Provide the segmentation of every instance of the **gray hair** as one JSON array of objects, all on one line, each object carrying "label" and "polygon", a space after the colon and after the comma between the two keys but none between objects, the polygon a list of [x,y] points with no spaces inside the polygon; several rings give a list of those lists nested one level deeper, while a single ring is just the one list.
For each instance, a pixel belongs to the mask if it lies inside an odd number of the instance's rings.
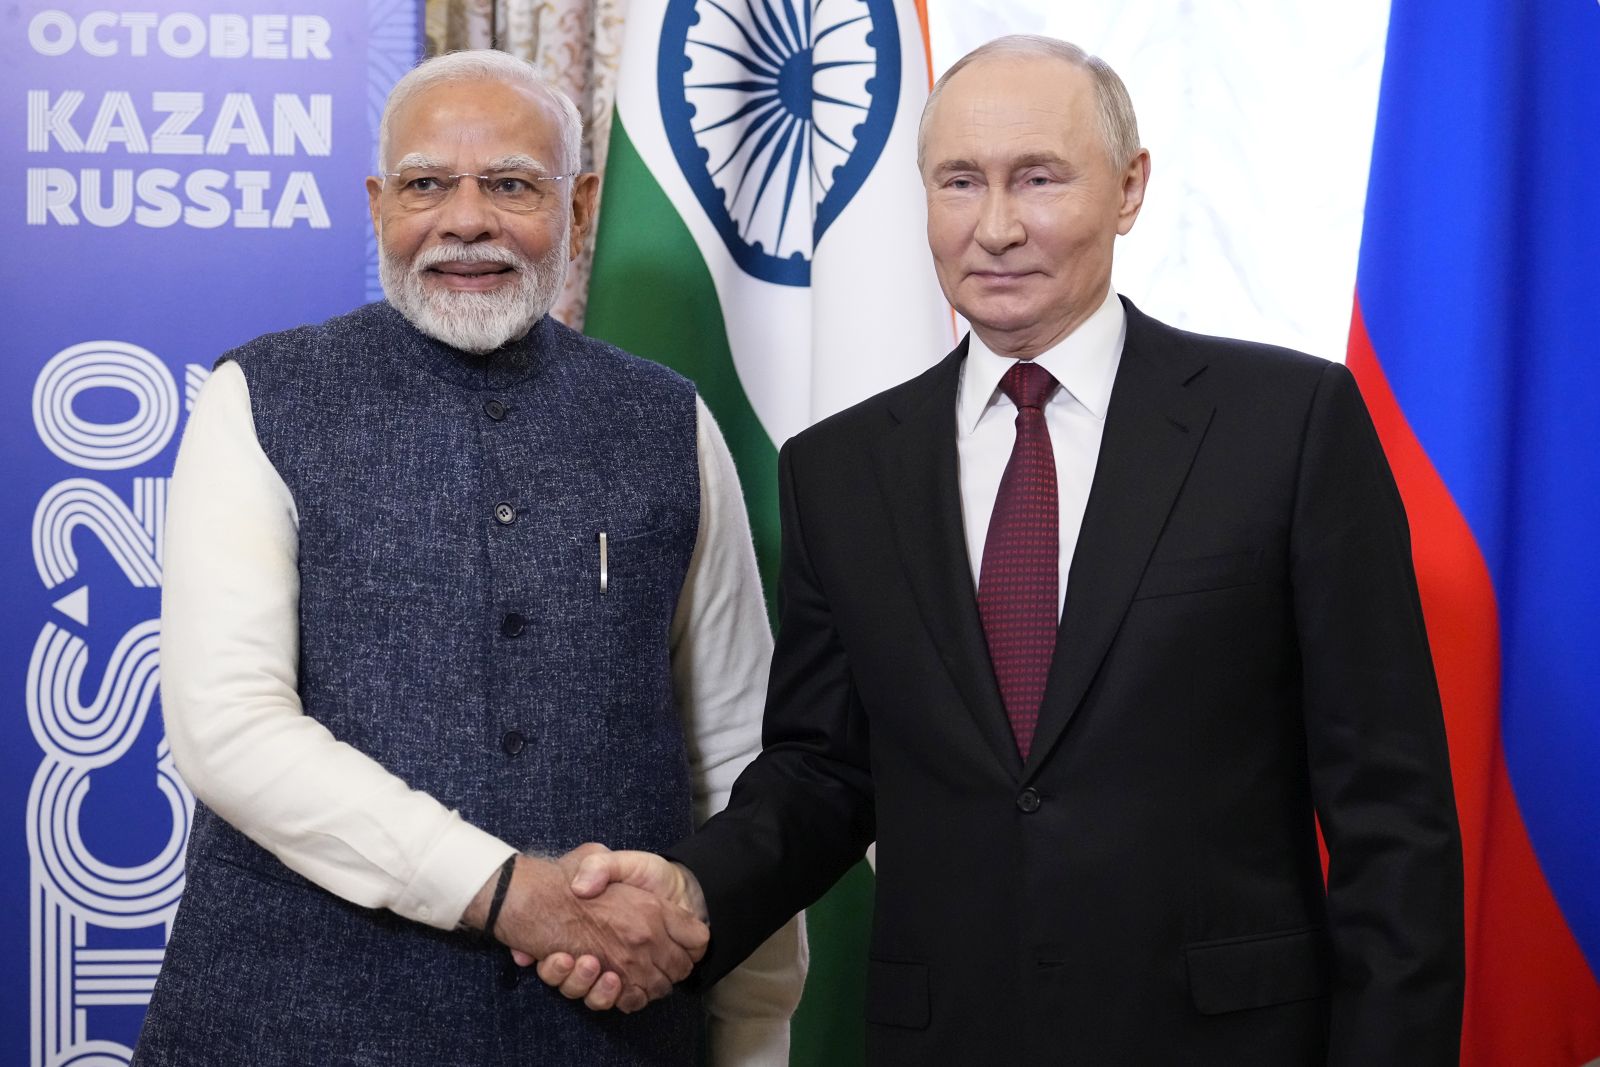
[{"label": "gray hair", "polygon": [[933,87],[924,107],[918,130],[917,151],[919,171],[923,165],[927,125],[935,104],[947,83],[964,68],[975,61],[995,56],[1020,56],[1057,59],[1089,72],[1093,80],[1098,124],[1107,155],[1114,167],[1123,167],[1139,153],[1140,143],[1133,104],[1124,83],[1106,61],[1069,42],[1041,35],[1018,34],[1001,37],[981,45],[958,60],[941,76]]},{"label": "gray hair", "polygon": [[576,172],[581,166],[582,119],[575,105],[565,92],[553,85],[530,63],[494,48],[453,52],[423,60],[398,81],[388,96],[380,123],[378,153],[379,170],[387,170],[390,164],[389,147],[392,118],[403,104],[427,87],[449,82],[495,81],[514,86],[528,88],[544,96],[556,109],[560,128],[562,156],[559,166],[562,173]]}]

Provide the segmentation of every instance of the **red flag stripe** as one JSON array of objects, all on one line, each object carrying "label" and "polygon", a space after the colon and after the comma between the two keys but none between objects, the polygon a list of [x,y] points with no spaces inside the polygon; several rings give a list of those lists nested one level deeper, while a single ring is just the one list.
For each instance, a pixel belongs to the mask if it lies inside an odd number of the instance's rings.
[{"label": "red flag stripe", "polygon": [[1467,990],[1462,1059],[1463,1067],[1575,1067],[1600,1054],[1600,990],[1550,890],[1526,832],[1504,759],[1499,724],[1500,638],[1495,595],[1487,566],[1471,530],[1401,411],[1366,331],[1358,297],[1352,321],[1348,363],[1361,388],[1406,505],[1424,614],[1441,691],[1462,833],[1466,878]]}]

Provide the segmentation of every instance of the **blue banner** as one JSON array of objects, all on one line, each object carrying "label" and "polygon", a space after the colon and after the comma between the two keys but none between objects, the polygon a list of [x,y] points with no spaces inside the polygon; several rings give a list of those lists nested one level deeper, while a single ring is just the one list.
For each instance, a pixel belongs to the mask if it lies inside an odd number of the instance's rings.
[{"label": "blue banner", "polygon": [[6,264],[7,336],[0,354],[0,568],[6,597],[0,627],[0,921],[0,1064],[126,1064],[157,972],[183,882],[182,858],[193,800],[174,771],[159,718],[159,615],[166,486],[189,406],[217,354],[263,332],[326,318],[379,295],[365,193],[383,96],[420,53],[421,0],[342,0],[294,5],[266,0],[143,11],[59,2],[7,4],[0,16],[0,104],[8,149],[0,231]]}]

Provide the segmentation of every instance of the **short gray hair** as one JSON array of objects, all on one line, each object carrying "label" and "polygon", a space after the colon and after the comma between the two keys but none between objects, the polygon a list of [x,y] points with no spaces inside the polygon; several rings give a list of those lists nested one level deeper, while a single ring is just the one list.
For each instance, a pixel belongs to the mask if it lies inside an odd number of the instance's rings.
[{"label": "short gray hair", "polygon": [[404,103],[426,88],[446,82],[493,81],[531,89],[541,94],[553,104],[558,114],[563,159],[558,164],[563,173],[575,172],[581,168],[582,119],[575,105],[565,92],[553,85],[530,63],[499,50],[481,49],[451,52],[424,60],[402,77],[390,92],[380,121],[378,155],[380,170],[387,170],[390,164],[389,147],[392,117]]},{"label": "short gray hair", "polygon": [[998,38],[982,45],[957,60],[938,80],[931,91],[924,107],[918,130],[917,151],[919,171],[923,165],[927,123],[937,100],[952,77],[975,61],[995,56],[1020,56],[1057,59],[1089,72],[1093,80],[1098,121],[1107,156],[1114,167],[1123,167],[1138,154],[1141,148],[1133,104],[1124,83],[1106,61],[1071,43],[1043,35],[1017,34]]}]

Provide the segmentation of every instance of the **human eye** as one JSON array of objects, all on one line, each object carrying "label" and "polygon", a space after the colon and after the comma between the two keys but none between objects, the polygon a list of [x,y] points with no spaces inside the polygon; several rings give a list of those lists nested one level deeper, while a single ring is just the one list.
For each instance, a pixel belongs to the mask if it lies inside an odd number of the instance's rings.
[{"label": "human eye", "polygon": [[490,191],[496,195],[512,197],[524,197],[533,193],[537,187],[533,179],[529,176],[517,174],[498,174],[491,176],[489,184]]},{"label": "human eye", "polygon": [[961,175],[957,175],[946,180],[945,188],[956,191],[967,191],[977,188],[977,183],[969,176]]},{"label": "human eye", "polygon": [[418,193],[427,193],[438,192],[444,188],[444,183],[439,175],[426,173],[401,173],[401,188],[407,192]]},{"label": "human eye", "polygon": [[545,190],[539,176],[523,172],[496,172],[486,177],[484,184],[485,191],[498,204],[507,209],[521,211],[535,210],[544,203]]}]

